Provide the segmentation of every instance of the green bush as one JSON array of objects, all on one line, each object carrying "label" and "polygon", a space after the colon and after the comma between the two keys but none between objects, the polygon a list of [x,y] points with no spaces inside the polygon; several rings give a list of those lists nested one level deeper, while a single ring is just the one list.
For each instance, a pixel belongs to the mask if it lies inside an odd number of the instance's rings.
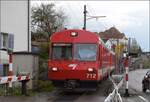
[{"label": "green bush", "polygon": [[46,59],[47,61],[49,54],[48,55],[49,51],[49,43],[47,42],[48,43],[41,44],[40,47],[40,51],[39,55],[41,59]]},{"label": "green bush", "polygon": [[145,60],[143,64],[144,66],[144,68],[150,68],[150,60]]},{"label": "green bush", "polygon": [[52,81],[48,81],[38,80],[37,91],[42,92],[49,92],[53,90],[54,88],[51,82]]},{"label": "green bush", "polygon": [[[8,96],[6,95],[17,96],[25,96],[23,95],[22,95],[21,90],[21,86],[16,86],[18,87],[13,86],[12,88],[8,88],[8,86],[6,90],[6,87],[0,87],[0,96],[6,96],[4,95]],[[35,92],[32,90],[27,89],[27,94],[28,96],[32,96],[35,95]]]}]

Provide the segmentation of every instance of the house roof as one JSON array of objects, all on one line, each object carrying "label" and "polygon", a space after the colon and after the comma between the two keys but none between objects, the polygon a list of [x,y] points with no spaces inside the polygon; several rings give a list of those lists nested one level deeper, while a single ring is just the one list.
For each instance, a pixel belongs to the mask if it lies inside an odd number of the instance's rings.
[{"label": "house roof", "polygon": [[112,38],[117,39],[122,39],[125,35],[126,34],[122,33],[117,29],[115,27],[111,27],[110,29],[103,31],[105,32],[100,32],[99,35],[102,39],[108,39]]}]

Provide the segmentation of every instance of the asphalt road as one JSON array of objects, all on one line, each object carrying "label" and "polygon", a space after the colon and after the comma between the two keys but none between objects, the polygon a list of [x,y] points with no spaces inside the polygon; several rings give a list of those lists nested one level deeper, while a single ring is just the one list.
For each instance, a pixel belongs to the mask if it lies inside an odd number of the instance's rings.
[{"label": "asphalt road", "polygon": [[[0,96],[0,102],[104,102],[105,99],[108,95],[113,89],[113,87],[111,81],[107,80],[100,82],[99,89],[96,91],[90,91],[72,92],[66,92],[59,90],[55,90],[50,93],[39,93],[34,96],[30,97],[29,95],[28,97],[24,96],[19,97],[15,96]],[[147,70],[140,69],[142,70],[131,71],[129,74],[129,89],[130,97],[124,97],[124,87],[122,87],[122,89],[120,91],[121,97],[122,95],[123,102],[150,102],[150,91],[147,91],[147,93],[143,93],[141,88],[142,86],[141,82],[143,77],[145,74]],[[125,86],[124,84],[123,86]]]},{"label": "asphalt road", "polygon": [[142,92],[142,80],[148,69],[137,69],[139,70],[131,71],[129,73],[129,89],[130,97],[125,97],[127,98],[123,97],[124,102],[150,102],[150,91],[149,90],[145,93]]}]

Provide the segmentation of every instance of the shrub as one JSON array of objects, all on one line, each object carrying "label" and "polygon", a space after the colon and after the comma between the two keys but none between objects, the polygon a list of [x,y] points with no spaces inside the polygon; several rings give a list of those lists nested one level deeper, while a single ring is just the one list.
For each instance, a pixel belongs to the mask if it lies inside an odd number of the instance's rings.
[{"label": "shrub", "polygon": [[42,92],[48,92],[52,91],[54,87],[53,86],[51,82],[52,81],[46,81],[48,80],[44,81],[46,80],[42,81],[44,80],[38,80],[37,91]]}]

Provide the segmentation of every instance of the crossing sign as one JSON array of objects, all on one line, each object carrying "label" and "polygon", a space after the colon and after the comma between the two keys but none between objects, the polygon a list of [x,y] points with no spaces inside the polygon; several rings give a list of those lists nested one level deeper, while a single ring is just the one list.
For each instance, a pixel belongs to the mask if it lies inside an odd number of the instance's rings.
[{"label": "crossing sign", "polygon": [[124,45],[122,44],[118,44],[115,49],[116,54],[120,54],[123,50],[124,49]]}]

